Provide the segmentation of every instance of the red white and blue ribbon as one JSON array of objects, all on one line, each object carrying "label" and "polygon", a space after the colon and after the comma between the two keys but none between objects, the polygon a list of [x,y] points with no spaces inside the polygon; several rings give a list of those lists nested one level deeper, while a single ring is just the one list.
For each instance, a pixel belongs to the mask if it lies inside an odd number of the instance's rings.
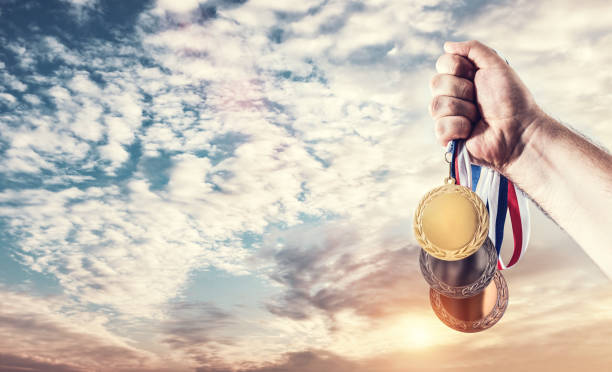
[{"label": "red white and blue ribbon", "polygon": [[[456,183],[472,189],[487,205],[490,217],[489,238],[493,241],[498,253],[498,269],[502,270],[510,268],[516,264],[527,250],[530,234],[530,217],[526,195],[509,180],[502,175],[492,169],[471,164],[470,156],[463,141],[454,140],[450,142],[448,151],[452,153],[451,176],[455,178]],[[500,255],[504,234],[505,221],[508,214],[510,215],[514,244],[513,254],[509,262],[505,264]]]}]

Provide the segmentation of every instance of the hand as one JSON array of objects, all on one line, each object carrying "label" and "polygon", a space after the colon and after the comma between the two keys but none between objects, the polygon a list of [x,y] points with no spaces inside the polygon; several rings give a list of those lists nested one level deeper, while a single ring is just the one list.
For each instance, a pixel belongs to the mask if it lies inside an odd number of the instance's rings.
[{"label": "hand", "polygon": [[466,146],[474,162],[491,167],[503,174],[519,187],[572,237],[612,280],[612,250],[609,243],[610,237],[604,223],[612,220],[612,155],[543,112],[536,104],[530,93],[511,67],[491,49],[476,41],[450,42],[444,45],[445,54],[438,59],[436,66],[438,73],[431,81],[433,96],[430,112],[436,121],[435,125],[437,137],[444,146],[451,139],[466,139]]},{"label": "hand", "polygon": [[534,123],[544,114],[536,104],[531,94],[511,67],[493,50],[477,41],[448,42],[443,46],[446,53],[437,60],[436,67],[438,74],[431,79],[431,88],[433,97],[430,107],[430,112],[435,121],[435,131],[439,141],[444,146],[452,139],[466,139],[466,145],[474,163],[491,167],[504,175],[507,166],[520,156],[535,127]]}]

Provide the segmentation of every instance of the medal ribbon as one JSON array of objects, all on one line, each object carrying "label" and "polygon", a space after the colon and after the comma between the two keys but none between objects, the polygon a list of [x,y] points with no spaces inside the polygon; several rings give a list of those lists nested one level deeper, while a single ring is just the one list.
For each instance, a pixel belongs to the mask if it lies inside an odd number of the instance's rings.
[{"label": "medal ribbon", "polygon": [[[467,187],[476,193],[486,204],[490,215],[489,238],[493,241],[498,254],[498,270],[509,269],[517,263],[526,251],[530,235],[530,216],[528,208],[526,195],[505,177],[492,169],[471,164],[471,160],[464,141],[453,140],[447,150],[452,153],[451,172],[451,177],[455,178],[456,183]],[[504,234],[505,220],[509,213],[511,222],[514,242],[513,255],[506,266],[500,255]]]}]

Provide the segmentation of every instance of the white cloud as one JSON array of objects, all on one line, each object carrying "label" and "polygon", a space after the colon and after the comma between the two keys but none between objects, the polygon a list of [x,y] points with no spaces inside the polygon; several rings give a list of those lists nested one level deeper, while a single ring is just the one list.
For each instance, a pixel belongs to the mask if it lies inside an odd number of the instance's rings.
[{"label": "white cloud", "polygon": [[[449,335],[424,306],[405,317],[397,311],[404,305],[377,276],[383,262],[377,255],[398,251],[412,240],[410,225],[411,210],[423,192],[442,181],[447,169],[435,140],[426,108],[429,100],[428,81],[433,72],[433,61],[441,51],[440,34],[462,31],[498,45],[546,103],[563,102],[559,110],[572,120],[586,111],[588,117],[604,124],[610,96],[605,85],[609,78],[604,68],[592,73],[596,84],[577,84],[580,74],[566,76],[575,62],[586,71],[591,63],[608,64],[607,36],[594,37],[593,31],[607,27],[599,10],[581,9],[569,24],[586,32],[576,32],[556,18],[570,12],[568,3],[548,17],[540,5],[521,1],[518,9],[496,4],[455,31],[451,13],[421,8],[438,2],[370,2],[362,7],[343,3],[251,1],[236,7],[217,3],[217,17],[203,20],[193,11],[200,2],[157,2],[157,9],[139,19],[144,23],[161,14],[159,30],[148,33],[138,29],[145,49],[96,41],[76,53],[50,36],[39,48],[10,44],[28,67],[36,58],[66,62],[69,78],[33,75],[30,80],[50,87],[45,96],[25,95],[24,100],[35,105],[50,97],[56,111],[31,110],[3,114],[0,131],[10,147],[4,152],[0,167],[3,172],[53,173],[42,181],[51,189],[5,190],[0,194],[0,214],[9,220],[9,231],[19,238],[18,257],[31,269],[56,276],[64,292],[82,304],[108,307],[126,322],[168,318],[167,303],[181,294],[192,271],[214,267],[231,275],[258,274],[266,278],[287,275],[276,262],[253,257],[261,245],[243,246],[242,233],[264,234],[263,241],[291,258],[286,240],[306,250],[317,245],[337,247],[312,258],[323,274],[306,270],[302,273],[309,283],[307,296],[346,302],[313,308],[309,320],[280,318],[260,309],[215,330],[213,343],[199,345],[180,362],[184,366],[204,354],[219,363],[263,362],[276,359],[282,352],[321,347],[354,358],[376,355],[379,350],[406,352],[412,345],[402,338],[404,328],[416,322],[427,324],[443,343],[458,344],[462,337]],[[375,309],[395,309],[395,315],[375,316],[347,303],[354,298],[327,296],[362,289]],[[131,144],[142,146],[134,172],[125,179],[111,179],[131,155],[127,150]],[[317,220],[322,229],[299,235],[302,216]],[[149,180],[143,164],[150,161],[169,183]],[[95,184],[93,168],[105,170],[104,185],[68,187],[72,183]],[[89,74],[74,67],[86,64],[97,70],[104,84],[97,84]],[[583,127],[605,136],[608,129],[584,123]],[[103,320],[91,321],[100,332],[111,329]],[[577,88],[561,98],[564,83]],[[277,291],[291,290],[287,281],[279,281]],[[407,293],[425,286],[408,281]],[[133,61],[143,56],[151,59],[146,67]],[[13,350],[24,349],[31,340],[24,338]],[[518,304],[532,294],[519,291]],[[347,270],[344,276],[336,275],[335,265]],[[404,267],[406,276],[415,274],[417,269]],[[528,47],[536,34],[537,49]],[[558,69],[549,67],[562,56]],[[270,233],[274,226],[287,232]]]},{"label": "white cloud", "polygon": [[158,9],[181,13],[182,12],[187,12],[196,9],[200,3],[200,0],[183,0],[179,1],[169,0],[157,0],[156,3]]},{"label": "white cloud", "polygon": [[62,364],[71,370],[90,369],[104,370],[115,369],[135,369],[145,364],[153,368],[163,365],[160,359],[153,353],[131,346],[126,339],[113,334],[106,328],[109,318],[101,313],[90,313],[79,307],[63,296],[35,297],[0,287],[0,292],[5,301],[0,309],[0,347],[3,353],[3,359],[7,361],[9,356],[21,357],[23,363],[49,363],[48,368],[55,364]]},{"label": "white cloud", "polygon": [[184,154],[174,158],[175,164],[170,175],[170,180],[168,186],[170,195],[174,198],[186,202],[193,203],[203,199],[206,195],[212,191],[212,185],[206,182],[206,176],[212,167],[208,158],[199,158],[192,155]]},{"label": "white cloud", "polygon": [[255,0],[252,5],[254,9],[261,8],[268,9],[279,12],[304,12],[321,4],[321,1],[317,0],[310,0],[298,2],[279,2],[271,0]]},{"label": "white cloud", "polygon": [[96,0],[62,0],[77,6],[90,6],[96,3],[98,1]]},{"label": "white cloud", "polygon": [[[109,141],[97,149],[101,160],[111,161],[106,171],[110,173],[130,157],[123,146],[139,138],[145,157],[156,157],[160,151],[189,153],[174,156],[167,189],[152,193],[139,173],[120,197],[115,188],[101,188],[100,200],[77,200],[58,193],[9,194],[18,200],[36,197],[37,210],[46,205],[54,211],[41,220],[35,219],[28,225],[17,224],[14,230],[25,229],[32,237],[22,242],[22,250],[36,252],[32,267],[55,274],[69,293],[79,293],[83,300],[111,305],[124,312],[154,316],[156,307],[176,294],[190,269],[211,264],[236,273],[244,272],[247,255],[241,247],[219,245],[242,231],[262,232],[270,224],[297,225],[301,213],[313,215],[338,214],[360,226],[368,224],[372,230],[390,223],[392,216],[380,216],[388,205],[383,195],[400,204],[416,198],[403,190],[414,179],[401,174],[400,167],[409,167],[409,157],[398,156],[398,148],[414,134],[397,123],[407,114],[399,108],[405,95],[400,88],[403,81],[399,72],[378,75],[366,68],[334,65],[325,60],[312,63],[294,57],[283,44],[271,50],[263,28],[256,26],[242,26],[224,18],[207,23],[147,36],[145,40],[152,54],[167,70],[163,73],[157,68],[137,69],[153,97],[148,109],[155,124],[140,132],[143,105],[135,88],[140,83],[123,75],[106,83],[104,89],[91,81],[85,72],[76,73],[70,81],[48,90],[57,105],[58,126],[21,135],[22,148],[33,144],[42,133],[57,137],[44,150],[52,153],[54,144],[69,131],[86,141]],[[396,34],[393,30],[345,48],[344,54],[372,43],[392,41]],[[285,69],[307,81],[278,79],[275,69]],[[336,5],[319,17],[321,22],[341,14],[342,6]],[[51,37],[46,42],[57,55],[70,53]],[[204,150],[221,159],[215,166],[209,159],[189,154]],[[11,215],[34,217],[34,211],[27,208],[7,211]],[[148,295],[135,302],[127,301],[146,286]],[[160,271],[162,262],[168,275],[160,275],[151,286],[149,276]],[[330,72],[328,83],[317,81],[322,68]],[[247,5],[279,11],[278,6],[264,3]],[[232,132],[244,137],[244,142],[231,144]],[[268,106],[266,99],[283,106],[282,112]],[[385,183],[378,180],[376,174],[390,173]],[[316,26],[296,26],[296,34]],[[210,144],[229,135],[229,143]],[[72,139],[74,147],[90,145]],[[80,199],[94,192],[91,187]],[[315,33],[302,37],[316,39]],[[385,139],[390,132],[394,140]]]},{"label": "white cloud", "polygon": [[89,74],[85,72],[77,72],[73,78],[66,85],[77,95],[82,95],[93,96],[95,97],[100,95],[100,89],[95,83],[90,80],[88,76]]},{"label": "white cloud", "polygon": [[12,95],[8,93],[0,93],[0,102],[2,102],[10,106],[14,105],[17,101],[15,97]]},{"label": "white cloud", "polygon": [[59,60],[63,61],[68,64],[77,65],[82,64],[82,58],[78,53],[74,52],[68,48],[62,43],[54,37],[48,36],[43,39],[43,42],[46,47],[47,52],[45,58],[51,61]]},{"label": "white cloud", "polygon": [[33,105],[40,105],[42,101],[40,99],[38,96],[31,94],[25,94],[23,97],[24,100],[29,103]]},{"label": "white cloud", "polygon": [[[27,90],[27,85],[22,82],[14,76],[6,72],[3,72],[0,76],[1,76],[2,82],[6,85],[11,89],[21,92],[23,92]],[[0,68],[5,68],[2,66],[0,66]]]},{"label": "white cloud", "polygon": [[[36,107],[31,109],[19,106],[16,111],[17,115],[10,117],[3,133],[4,138],[9,139],[10,150],[6,152],[3,169],[9,172],[18,172],[37,173],[42,169],[53,169],[53,163],[62,163],[76,171],[80,169],[90,169],[98,165],[111,175],[130,155],[120,146],[132,144],[142,123],[142,95],[136,82],[130,78],[130,72],[109,73],[104,85],[99,85],[92,80],[88,72],[76,69],[66,81],[57,77],[35,74],[29,78],[44,86],[52,86],[46,90],[46,96],[53,101],[55,112],[49,112],[40,96],[30,94],[24,95],[23,100]],[[39,44],[38,57],[45,56],[48,44],[63,52],[72,53],[54,38],[45,38],[43,44]],[[93,45],[96,52],[111,53],[115,51],[106,45]],[[75,174],[54,176],[54,181],[76,179]],[[91,142],[103,142],[105,146],[98,151],[91,151]],[[93,53],[85,47],[81,52],[84,54]],[[30,53],[34,53],[36,44],[34,42]],[[73,61],[76,65],[82,63],[80,59]],[[19,125],[26,122],[29,126]]]},{"label": "white cloud", "polygon": [[70,100],[70,92],[66,89],[62,87],[58,86],[53,87],[49,89],[49,94],[53,97],[55,101],[58,105],[66,102]]},{"label": "white cloud", "polygon": [[157,151],[161,149],[174,150],[179,150],[181,147],[181,143],[175,136],[171,129],[159,123],[153,125],[146,130],[143,147],[147,156],[154,157],[158,155]]},{"label": "white cloud", "polygon": [[467,38],[477,38],[497,49],[505,56],[534,93],[536,99],[550,114],[588,134],[608,147],[612,147],[612,131],[607,123],[608,111],[612,101],[607,82],[612,78],[609,69],[596,67],[612,64],[612,58],[606,47],[612,39],[610,35],[610,21],[602,14],[607,14],[609,4],[604,1],[591,1],[588,6],[575,7],[572,1],[545,1],[537,2],[521,1],[515,4],[490,7],[477,18],[459,26],[456,33]]},{"label": "white cloud", "polygon": [[123,146],[116,142],[112,142],[99,148],[100,153],[103,159],[111,161],[112,167],[108,171],[112,170],[112,169],[117,167],[127,160],[129,159],[129,153],[125,150]]},{"label": "white cloud", "polygon": [[102,125],[99,121],[103,110],[99,105],[86,101],[85,105],[80,108],[75,114],[74,118],[74,122],[70,123],[68,127],[74,134],[86,140],[94,141],[98,141],[102,139],[104,129]]},{"label": "white cloud", "polygon": [[134,137],[134,133],[133,126],[124,118],[112,116],[106,116],[104,119],[108,132],[109,141],[115,141],[121,144],[129,144],[133,141]]},{"label": "white cloud", "polygon": [[5,41],[8,49],[18,55],[18,65],[25,69],[29,69],[33,68],[35,61],[35,56],[33,52],[29,50],[24,46],[13,42],[9,43]]},{"label": "white cloud", "polygon": [[36,173],[43,169],[53,170],[54,166],[45,160],[38,154],[34,151],[30,149],[23,149],[19,150],[15,149],[8,149],[4,156],[5,158],[0,167],[4,172],[15,172]]}]

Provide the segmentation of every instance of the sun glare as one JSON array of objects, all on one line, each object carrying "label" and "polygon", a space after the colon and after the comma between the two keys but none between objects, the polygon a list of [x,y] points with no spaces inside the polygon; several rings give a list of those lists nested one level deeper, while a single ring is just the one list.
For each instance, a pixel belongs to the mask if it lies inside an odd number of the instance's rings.
[{"label": "sun glare", "polygon": [[433,340],[431,333],[431,331],[421,324],[415,324],[413,323],[407,327],[407,331],[406,340],[411,348],[422,348],[427,347],[431,345]]}]

